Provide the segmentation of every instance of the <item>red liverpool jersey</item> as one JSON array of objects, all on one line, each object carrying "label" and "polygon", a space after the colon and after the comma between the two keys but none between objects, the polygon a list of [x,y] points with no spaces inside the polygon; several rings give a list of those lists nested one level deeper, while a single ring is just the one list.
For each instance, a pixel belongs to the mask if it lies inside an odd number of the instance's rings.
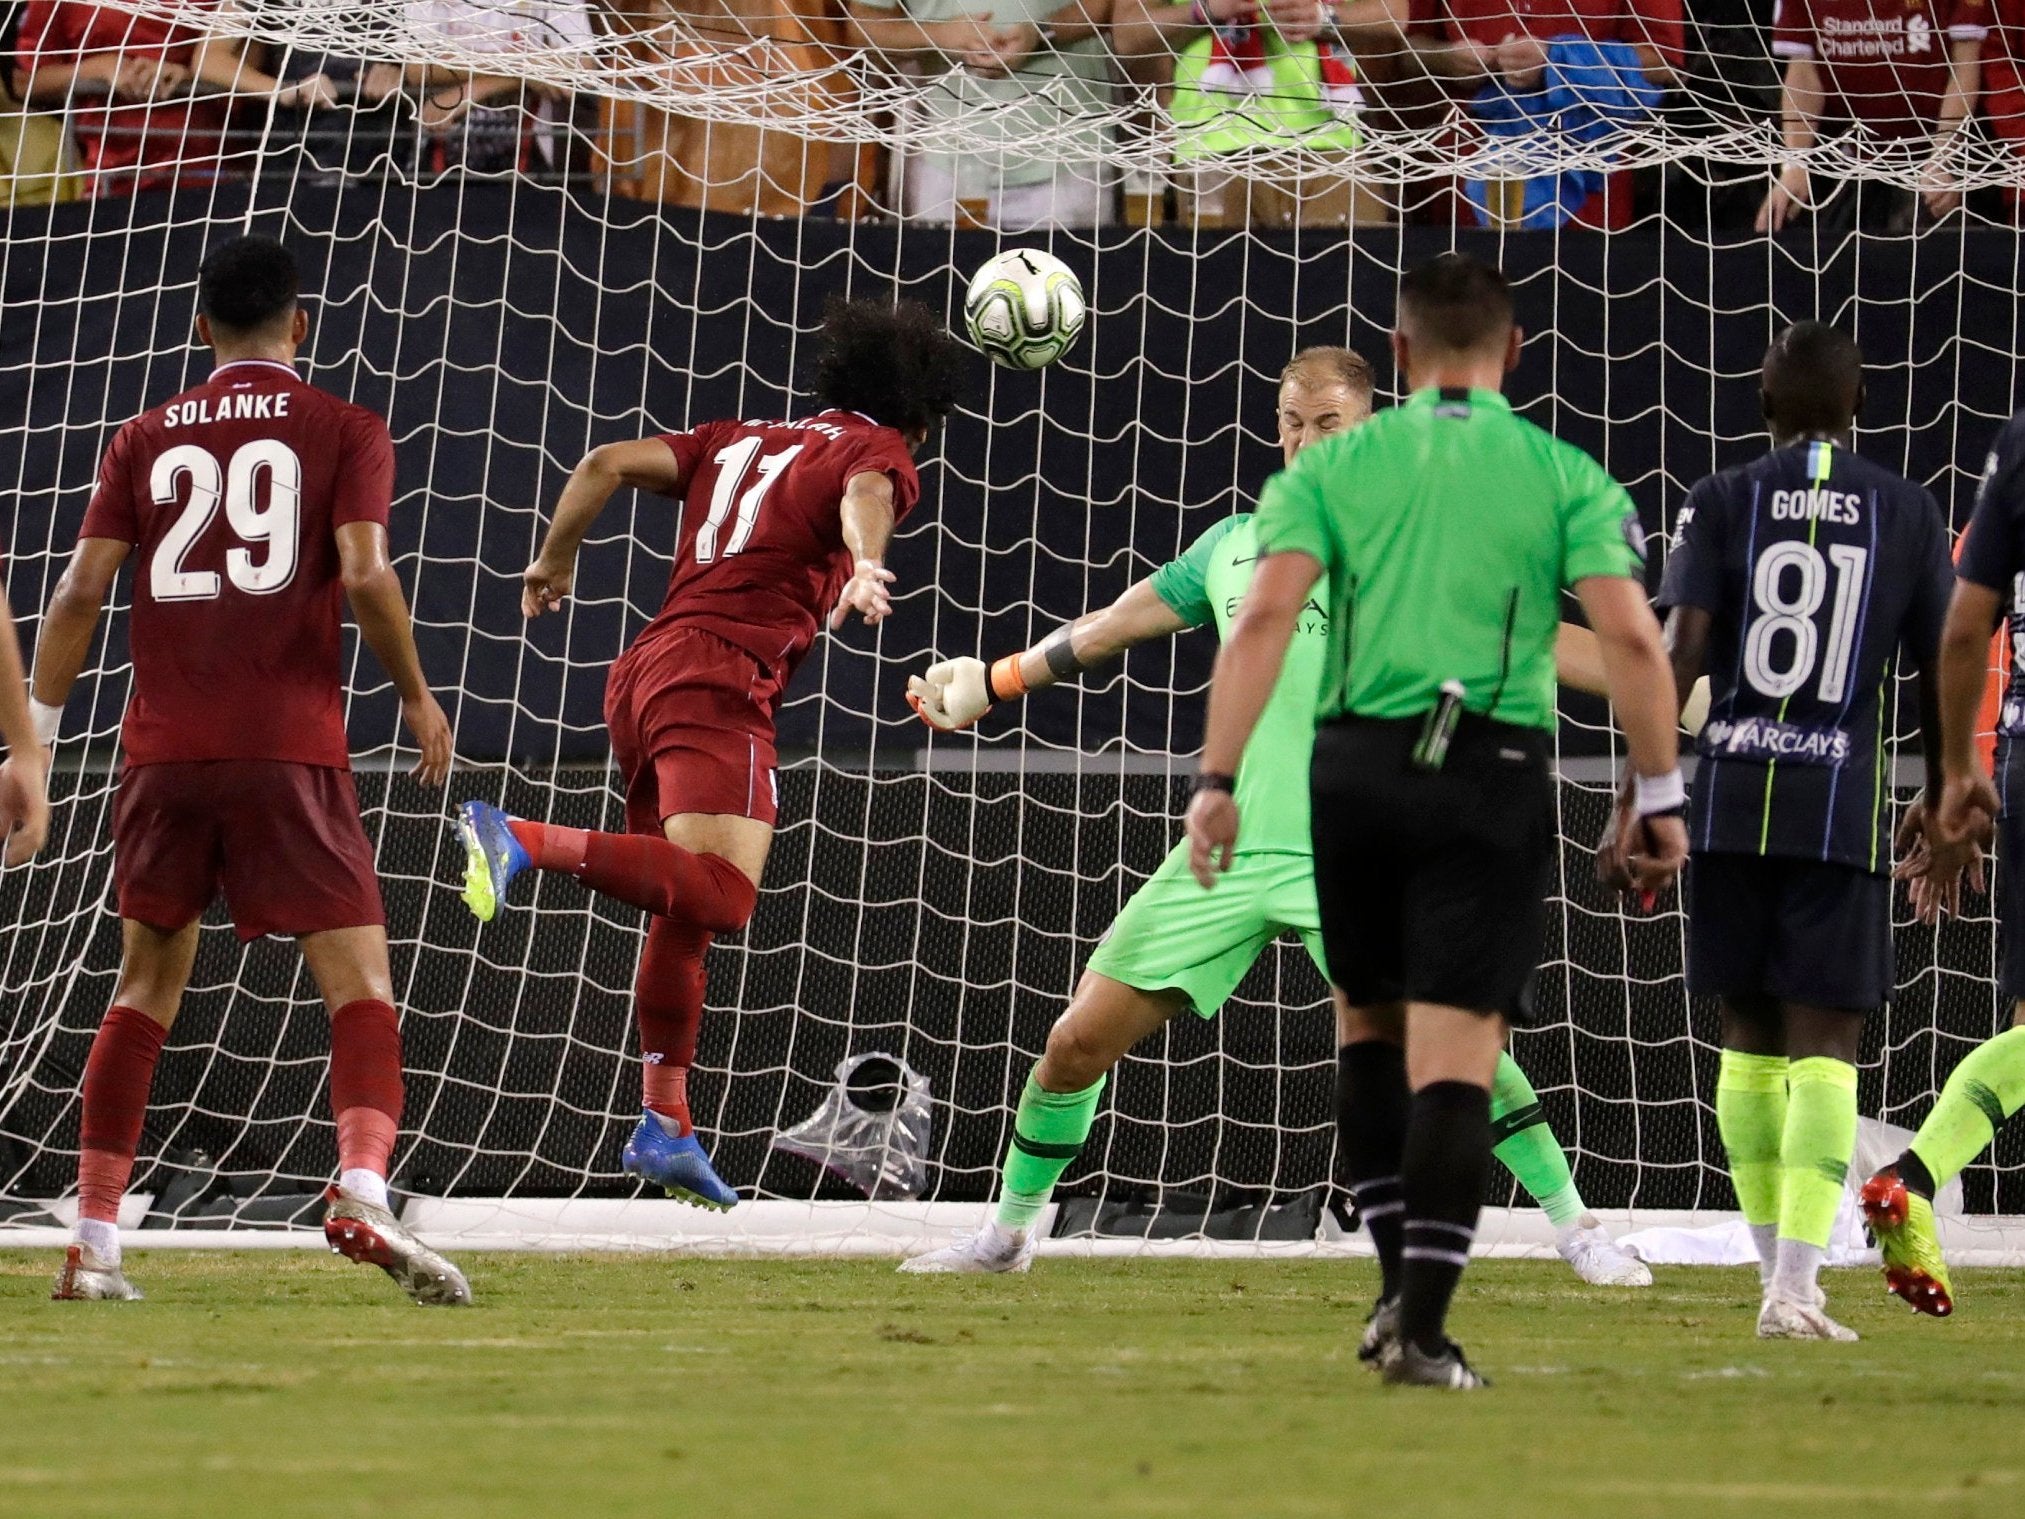
[{"label": "red liverpool jersey", "polygon": [[641,641],[675,625],[700,627],[732,642],[787,676],[805,654],[854,569],[841,532],[840,504],[849,480],[860,473],[883,473],[893,481],[896,522],[904,518],[919,498],[919,480],[910,449],[902,434],[855,413],[830,410],[806,421],[714,422],[663,437],[682,467],[683,507],[667,597]]},{"label": "red liverpool jersey", "polygon": [[80,537],[120,540],[136,548],[130,635],[135,684],[122,731],[128,765],[219,759],[263,759],[342,767],[348,765],[340,660],[341,578],[335,528],[349,522],[388,522],[393,477],[392,443],[382,418],[307,385],[287,366],[265,360],[224,364],[204,383],[126,423],[107,451]]}]

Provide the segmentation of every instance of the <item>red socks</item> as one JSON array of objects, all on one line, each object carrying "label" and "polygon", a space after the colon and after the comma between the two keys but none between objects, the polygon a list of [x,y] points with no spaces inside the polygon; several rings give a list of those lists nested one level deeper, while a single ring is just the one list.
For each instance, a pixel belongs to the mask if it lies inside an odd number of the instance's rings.
[{"label": "red socks", "polygon": [[337,1124],[340,1169],[365,1169],[385,1177],[397,1134],[404,1100],[401,1046],[396,1009],[377,1000],[359,1000],[340,1007],[331,1019],[331,1101]]},{"label": "red socks", "polygon": [[681,1135],[692,1131],[685,1081],[695,1056],[705,988],[704,956],[713,936],[708,930],[664,916],[651,921],[636,978],[636,1010],[643,1062],[643,1107],[677,1121]]},{"label": "red socks", "polygon": [[743,927],[755,909],[758,890],[741,871],[720,856],[694,852],[662,837],[595,832],[515,819],[508,824],[536,869],[574,874],[589,888],[663,918],[680,919],[712,932],[733,932]]},{"label": "red socks", "polygon": [[130,1180],[154,1072],[167,1032],[162,1025],[131,1007],[113,1006],[105,1018],[91,1048],[83,1080],[79,1178],[80,1217],[109,1222],[117,1220],[119,1202]]}]

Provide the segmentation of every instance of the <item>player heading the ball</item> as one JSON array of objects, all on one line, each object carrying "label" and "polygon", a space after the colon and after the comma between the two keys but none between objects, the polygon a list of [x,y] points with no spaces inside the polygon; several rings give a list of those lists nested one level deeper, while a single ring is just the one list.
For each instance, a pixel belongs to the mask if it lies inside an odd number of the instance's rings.
[{"label": "player heading the ball", "polygon": [[404,597],[386,548],[395,459],[383,419],[304,383],[292,366],[308,330],[293,255],[273,240],[245,236],[214,250],[200,269],[197,335],[218,361],[206,381],[126,423],[106,451],[73,559],[52,596],[36,652],[31,696],[40,739],[52,743],[119,566],[136,553],[130,636],[135,677],[122,732],[124,767],[112,827],[124,953],[114,1003],[95,1039],[83,1079],[78,1227],[53,1295],[60,1299],[137,1299],[122,1272],[116,1211],[132,1171],[155,1067],[190,976],[202,913],[222,889],[240,938],[294,935],[331,1016],[331,1092],[342,1172],[327,1194],[325,1237],[346,1258],[382,1267],[420,1304],[468,1304],[471,1293],[460,1271],[413,1236],[390,1210],[385,1178],[403,1107],[401,1048],[379,888],[350,773],[341,672],[340,590],[348,597],[361,635],[389,674],[422,757],[415,775],[441,786],[452,764],[451,728],[423,678]]},{"label": "player heading the ball", "polygon": [[814,388],[825,409],[803,420],[706,422],[680,432],[594,448],[566,483],[538,557],[525,571],[522,610],[529,620],[559,609],[573,586],[578,547],[612,494],[629,485],[682,502],[664,607],[610,669],[604,713],[626,789],[627,833],[602,833],[512,818],[483,800],[463,803],[457,821],[467,852],[465,901],[482,921],[495,916],[511,881],[525,868],[563,873],[652,915],[634,986],[643,1065],[643,1115],[623,1153],[625,1170],[694,1205],[728,1209],[738,1195],[718,1177],[693,1129],[686,1090],[703,1009],[706,952],[715,934],[739,931],[752,915],[777,816],[775,717],[779,700],[827,616],[835,629],[853,612],[876,624],[893,611],[884,554],[893,529],[914,508],[921,488],[914,459],[952,409],[965,350],[924,305],[863,300],[833,302],[821,330]]}]

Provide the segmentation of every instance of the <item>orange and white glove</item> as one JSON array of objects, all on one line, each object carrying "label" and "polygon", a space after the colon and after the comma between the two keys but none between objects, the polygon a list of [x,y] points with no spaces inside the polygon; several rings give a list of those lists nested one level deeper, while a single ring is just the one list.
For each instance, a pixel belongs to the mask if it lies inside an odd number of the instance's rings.
[{"label": "orange and white glove", "polygon": [[982,660],[968,656],[942,661],[930,666],[923,676],[909,677],[907,699],[919,718],[930,727],[943,732],[954,732],[971,726],[991,708],[993,700],[988,668]]}]

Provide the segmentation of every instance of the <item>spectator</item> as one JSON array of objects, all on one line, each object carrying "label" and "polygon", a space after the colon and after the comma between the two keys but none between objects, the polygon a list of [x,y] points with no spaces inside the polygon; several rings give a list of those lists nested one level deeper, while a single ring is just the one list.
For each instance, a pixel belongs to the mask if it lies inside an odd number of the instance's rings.
[{"label": "spectator", "polygon": [[796,132],[795,125],[855,104],[857,88],[840,64],[848,30],[838,0],[671,0],[677,24],[668,26],[668,0],[645,5],[638,0],[608,0],[608,13],[630,39],[628,51],[643,67],[660,69],[669,94],[694,98],[732,91],[748,103],[747,120],[733,122],[686,116],[635,100],[615,105],[612,154],[622,178],[635,178],[638,193],[687,207],[776,216],[801,215],[827,203],[841,215],[860,212],[875,155],[859,144],[822,142]]},{"label": "spectator", "polygon": [[[1937,217],[1960,205],[1962,194],[1948,170],[1950,152],[1974,111],[1980,86],[1980,58],[1990,14],[1987,0],[1780,0],[1774,14],[1774,53],[1786,61],[1782,103],[1785,143],[1796,152],[1814,148],[1826,123],[1857,127],[1882,143],[1915,150],[1927,161],[1927,185],[1918,194],[1875,179],[1851,180],[1818,219],[1834,231],[1857,227],[1904,232],[1913,226],[1920,200]],[[1757,219],[1758,231],[1779,231],[1798,209],[1814,207],[1809,173],[1804,164],[1792,164],[1776,176]]]},{"label": "spectator", "polygon": [[[517,67],[536,53],[592,53],[598,36],[585,0],[407,0],[408,19],[418,41],[440,45],[450,62],[409,73],[421,90],[420,120],[437,168],[460,166],[486,172],[551,170],[572,173],[580,156],[574,149],[577,99],[571,92],[544,81],[524,78]],[[474,71],[452,65],[474,55],[499,59],[499,69]]]},{"label": "spectator", "polygon": [[22,95],[22,82],[13,64],[23,5],[9,1],[0,4],[0,211],[19,205],[44,204],[75,199],[77,188],[75,175],[69,172],[67,135],[61,117],[29,111]]},{"label": "spectator", "polygon": [[1360,145],[1358,117],[1362,105],[1355,65],[1356,42],[1395,45],[1406,16],[1406,0],[1355,0],[1340,7],[1324,0],[1201,0],[1179,5],[1153,0],[1117,0],[1112,47],[1129,68],[1155,59],[1173,85],[1169,111],[1177,130],[1175,155],[1185,219],[1217,225],[1383,222],[1390,209],[1372,185],[1351,180],[1347,173],[1312,175],[1299,180],[1247,172],[1242,158],[1261,150],[1293,146],[1324,154],[1348,153]]},{"label": "spectator", "polygon": [[1112,220],[1113,176],[1106,160],[1112,95],[1110,61],[1100,37],[1110,23],[1112,0],[992,0],[849,0],[849,12],[861,42],[893,62],[914,62],[933,82],[914,126],[934,137],[958,127],[976,146],[960,152],[938,149],[900,154],[901,206],[905,215],[943,222],[962,221],[1018,232],[1046,226],[1089,227]]},{"label": "spectator", "polygon": [[[1423,0],[1408,41],[1427,72],[1472,91],[1472,112],[1497,136],[1521,137],[1542,130],[1566,131],[1587,143],[1653,110],[1661,92],[1676,85],[1684,48],[1683,0],[1451,0]],[[1622,227],[1632,218],[1630,174],[1575,173],[1467,181],[1464,187],[1479,220],[1492,225]]]},{"label": "spectator", "polygon": [[222,176],[228,96],[261,95],[284,107],[331,104],[337,96],[321,74],[286,84],[245,65],[236,43],[197,30],[79,0],[30,0],[24,8],[14,56],[28,103],[47,109],[67,108],[90,192],[95,197],[178,184],[210,184]]}]

